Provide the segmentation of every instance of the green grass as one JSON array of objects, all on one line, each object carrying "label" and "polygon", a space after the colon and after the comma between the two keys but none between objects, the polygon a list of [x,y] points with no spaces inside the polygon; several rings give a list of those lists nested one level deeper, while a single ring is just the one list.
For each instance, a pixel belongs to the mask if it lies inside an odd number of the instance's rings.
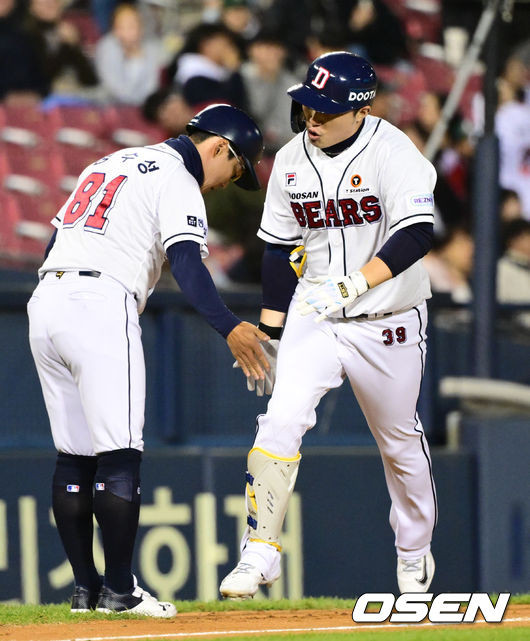
[{"label": "green grass", "polygon": [[[332,598],[307,598],[294,601],[287,600],[229,601],[200,602],[196,601],[175,601],[179,613],[204,612],[286,610],[315,609],[341,609],[352,610],[356,600]],[[530,641],[530,627],[522,628],[501,628],[485,629],[479,624],[461,626],[457,629],[437,628],[401,629],[397,626],[392,632],[391,641],[475,641]],[[69,603],[44,605],[0,604],[0,638],[2,625],[23,625],[43,623],[68,623],[129,618],[138,618],[130,615],[107,615],[94,612],[74,615],[70,613]],[[339,633],[324,632],[289,634],[281,635],[281,639],[293,639],[293,641],[343,641],[347,639],[362,641],[381,641],[390,633],[386,630],[373,629]],[[254,635],[250,637],[222,637],[223,641],[243,641],[247,639],[254,641],[270,641],[278,636]],[[530,594],[512,595],[509,604],[530,604]],[[249,617],[249,629],[253,626]],[[135,641],[149,641],[149,639],[139,639]]]}]

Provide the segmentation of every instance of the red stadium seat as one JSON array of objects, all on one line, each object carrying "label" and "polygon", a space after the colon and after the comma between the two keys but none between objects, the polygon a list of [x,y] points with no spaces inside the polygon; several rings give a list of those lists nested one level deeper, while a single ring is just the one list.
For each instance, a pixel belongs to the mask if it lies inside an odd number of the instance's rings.
[{"label": "red stadium seat", "polygon": [[50,113],[54,119],[58,123],[57,134],[60,140],[74,144],[80,144],[80,146],[88,146],[89,143],[84,140],[80,143],[73,140],[69,141],[61,138],[61,132],[64,136],[64,130],[72,130],[91,134],[93,138],[99,139],[107,137],[109,133],[108,123],[105,117],[104,110],[100,107],[92,105],[70,105],[60,104],[51,109]]},{"label": "red stadium seat", "polygon": [[[92,147],[87,148],[83,147],[78,147],[74,145],[64,144],[59,145],[59,150],[65,169],[61,183],[64,189],[64,179],[66,176],[72,185],[72,177],[75,181],[83,170],[90,164],[116,150],[107,143],[99,141]],[[71,191],[71,189],[66,190]]]},{"label": "red stadium seat", "polygon": [[402,126],[411,122],[415,119],[418,110],[420,98],[423,92],[427,91],[427,82],[425,77],[421,70],[413,68],[407,68],[403,69],[394,67],[378,66],[375,69],[379,79],[391,88],[396,104],[396,117],[398,126]]},{"label": "red stadium seat", "polygon": [[[45,143],[53,139],[58,126],[58,122],[54,115],[43,111],[35,105],[5,104],[3,107],[3,122],[0,122],[1,126],[0,137],[5,140],[10,140],[15,144],[17,141],[17,130],[20,130],[19,135],[22,144],[29,144],[29,139],[28,132],[33,133],[33,140],[30,144],[34,146]],[[15,130],[9,135],[10,130]]]},{"label": "red stadium seat", "polygon": [[33,191],[29,183],[32,179],[43,183],[53,189],[58,187],[65,170],[62,158],[54,144],[49,147],[39,146],[34,148],[5,142],[0,145],[0,153],[4,158],[4,164],[0,163],[0,168],[3,168],[4,180],[16,181],[18,177],[26,178],[27,187],[23,187],[23,180],[18,181],[19,186],[16,190],[29,192]]},{"label": "red stadium seat", "polygon": [[30,193],[21,191],[9,190],[16,201],[20,212],[20,220],[27,221],[43,224],[47,227],[62,205],[66,197],[57,189],[52,189],[41,183],[39,193]]},{"label": "red stadium seat", "polygon": [[454,82],[454,71],[448,64],[441,60],[422,55],[418,55],[413,58],[412,62],[416,68],[422,72],[426,81],[427,89],[436,93],[443,94],[448,94]]},{"label": "red stadium seat", "polygon": [[435,10],[434,7],[437,3],[433,1],[433,9],[424,11],[419,9],[407,8],[403,17],[406,34],[410,38],[417,41],[437,43],[441,41],[442,19],[440,10]]},{"label": "red stadium seat", "polygon": [[108,108],[106,114],[107,120],[112,128],[110,139],[120,147],[125,147],[140,146],[158,143],[166,139],[167,135],[161,128],[145,120],[139,108],[133,106],[117,105]]},{"label": "red stadium seat", "polygon": [[15,198],[10,194],[4,191],[0,190],[0,209],[1,213],[0,220],[0,259],[3,264],[6,260],[17,259],[21,258],[21,243],[20,238],[17,234],[16,229],[17,224],[20,218],[18,205]]}]

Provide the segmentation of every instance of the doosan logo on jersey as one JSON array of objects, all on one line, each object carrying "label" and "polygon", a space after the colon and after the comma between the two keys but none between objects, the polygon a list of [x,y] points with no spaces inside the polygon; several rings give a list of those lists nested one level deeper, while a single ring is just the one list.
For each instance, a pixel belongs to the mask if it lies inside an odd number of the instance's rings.
[{"label": "doosan logo on jersey", "polygon": [[295,192],[289,193],[289,197],[293,200],[297,200],[309,198],[314,198],[318,197],[319,192],[317,191],[313,191],[315,192]]}]

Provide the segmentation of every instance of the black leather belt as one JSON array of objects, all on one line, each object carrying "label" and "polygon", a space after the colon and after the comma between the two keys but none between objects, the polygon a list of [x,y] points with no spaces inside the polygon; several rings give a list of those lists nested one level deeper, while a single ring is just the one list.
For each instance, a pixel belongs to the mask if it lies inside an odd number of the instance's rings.
[{"label": "black leather belt", "polygon": [[387,313],[383,313],[365,314],[361,314],[354,317],[352,318],[359,319],[373,319],[373,320],[390,316],[396,313],[394,312],[389,312]]}]

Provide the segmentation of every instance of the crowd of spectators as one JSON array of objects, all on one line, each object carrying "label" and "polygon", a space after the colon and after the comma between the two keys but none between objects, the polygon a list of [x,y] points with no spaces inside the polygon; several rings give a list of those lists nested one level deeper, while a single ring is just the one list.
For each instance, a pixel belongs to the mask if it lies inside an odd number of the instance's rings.
[{"label": "crowd of spectators", "polygon": [[[291,138],[287,88],[301,79],[308,61],[325,52],[346,48],[371,60],[381,80],[372,112],[402,127],[422,152],[438,120],[472,32],[457,24],[440,0],[180,0],[0,0],[0,128],[7,122],[1,111],[32,108],[43,112],[74,105],[101,111],[103,120],[123,130],[125,114],[134,112],[148,141],[182,134],[191,115],[212,102],[227,102],[247,110],[262,127],[266,151],[259,171],[266,184],[274,153]],[[515,279],[526,286],[526,298],[530,300],[530,229],[530,40],[513,41],[498,71],[498,101],[495,126],[500,142],[500,252],[498,291],[500,300],[521,302],[521,288],[507,285]],[[481,85],[485,66],[479,62],[433,161],[437,167],[435,247],[426,259],[434,290],[449,293],[458,302],[470,301],[473,246],[472,188],[475,144],[480,135]],[[259,283],[260,244],[255,237],[265,193],[246,194],[230,186],[222,194],[207,198],[212,235],[211,268],[219,284]],[[5,186],[23,183],[5,180],[11,168],[4,149],[8,136],[0,138],[0,176]],[[114,131],[106,146],[91,145],[96,152],[117,148],[124,139]],[[245,208],[245,223],[233,213]]]}]

